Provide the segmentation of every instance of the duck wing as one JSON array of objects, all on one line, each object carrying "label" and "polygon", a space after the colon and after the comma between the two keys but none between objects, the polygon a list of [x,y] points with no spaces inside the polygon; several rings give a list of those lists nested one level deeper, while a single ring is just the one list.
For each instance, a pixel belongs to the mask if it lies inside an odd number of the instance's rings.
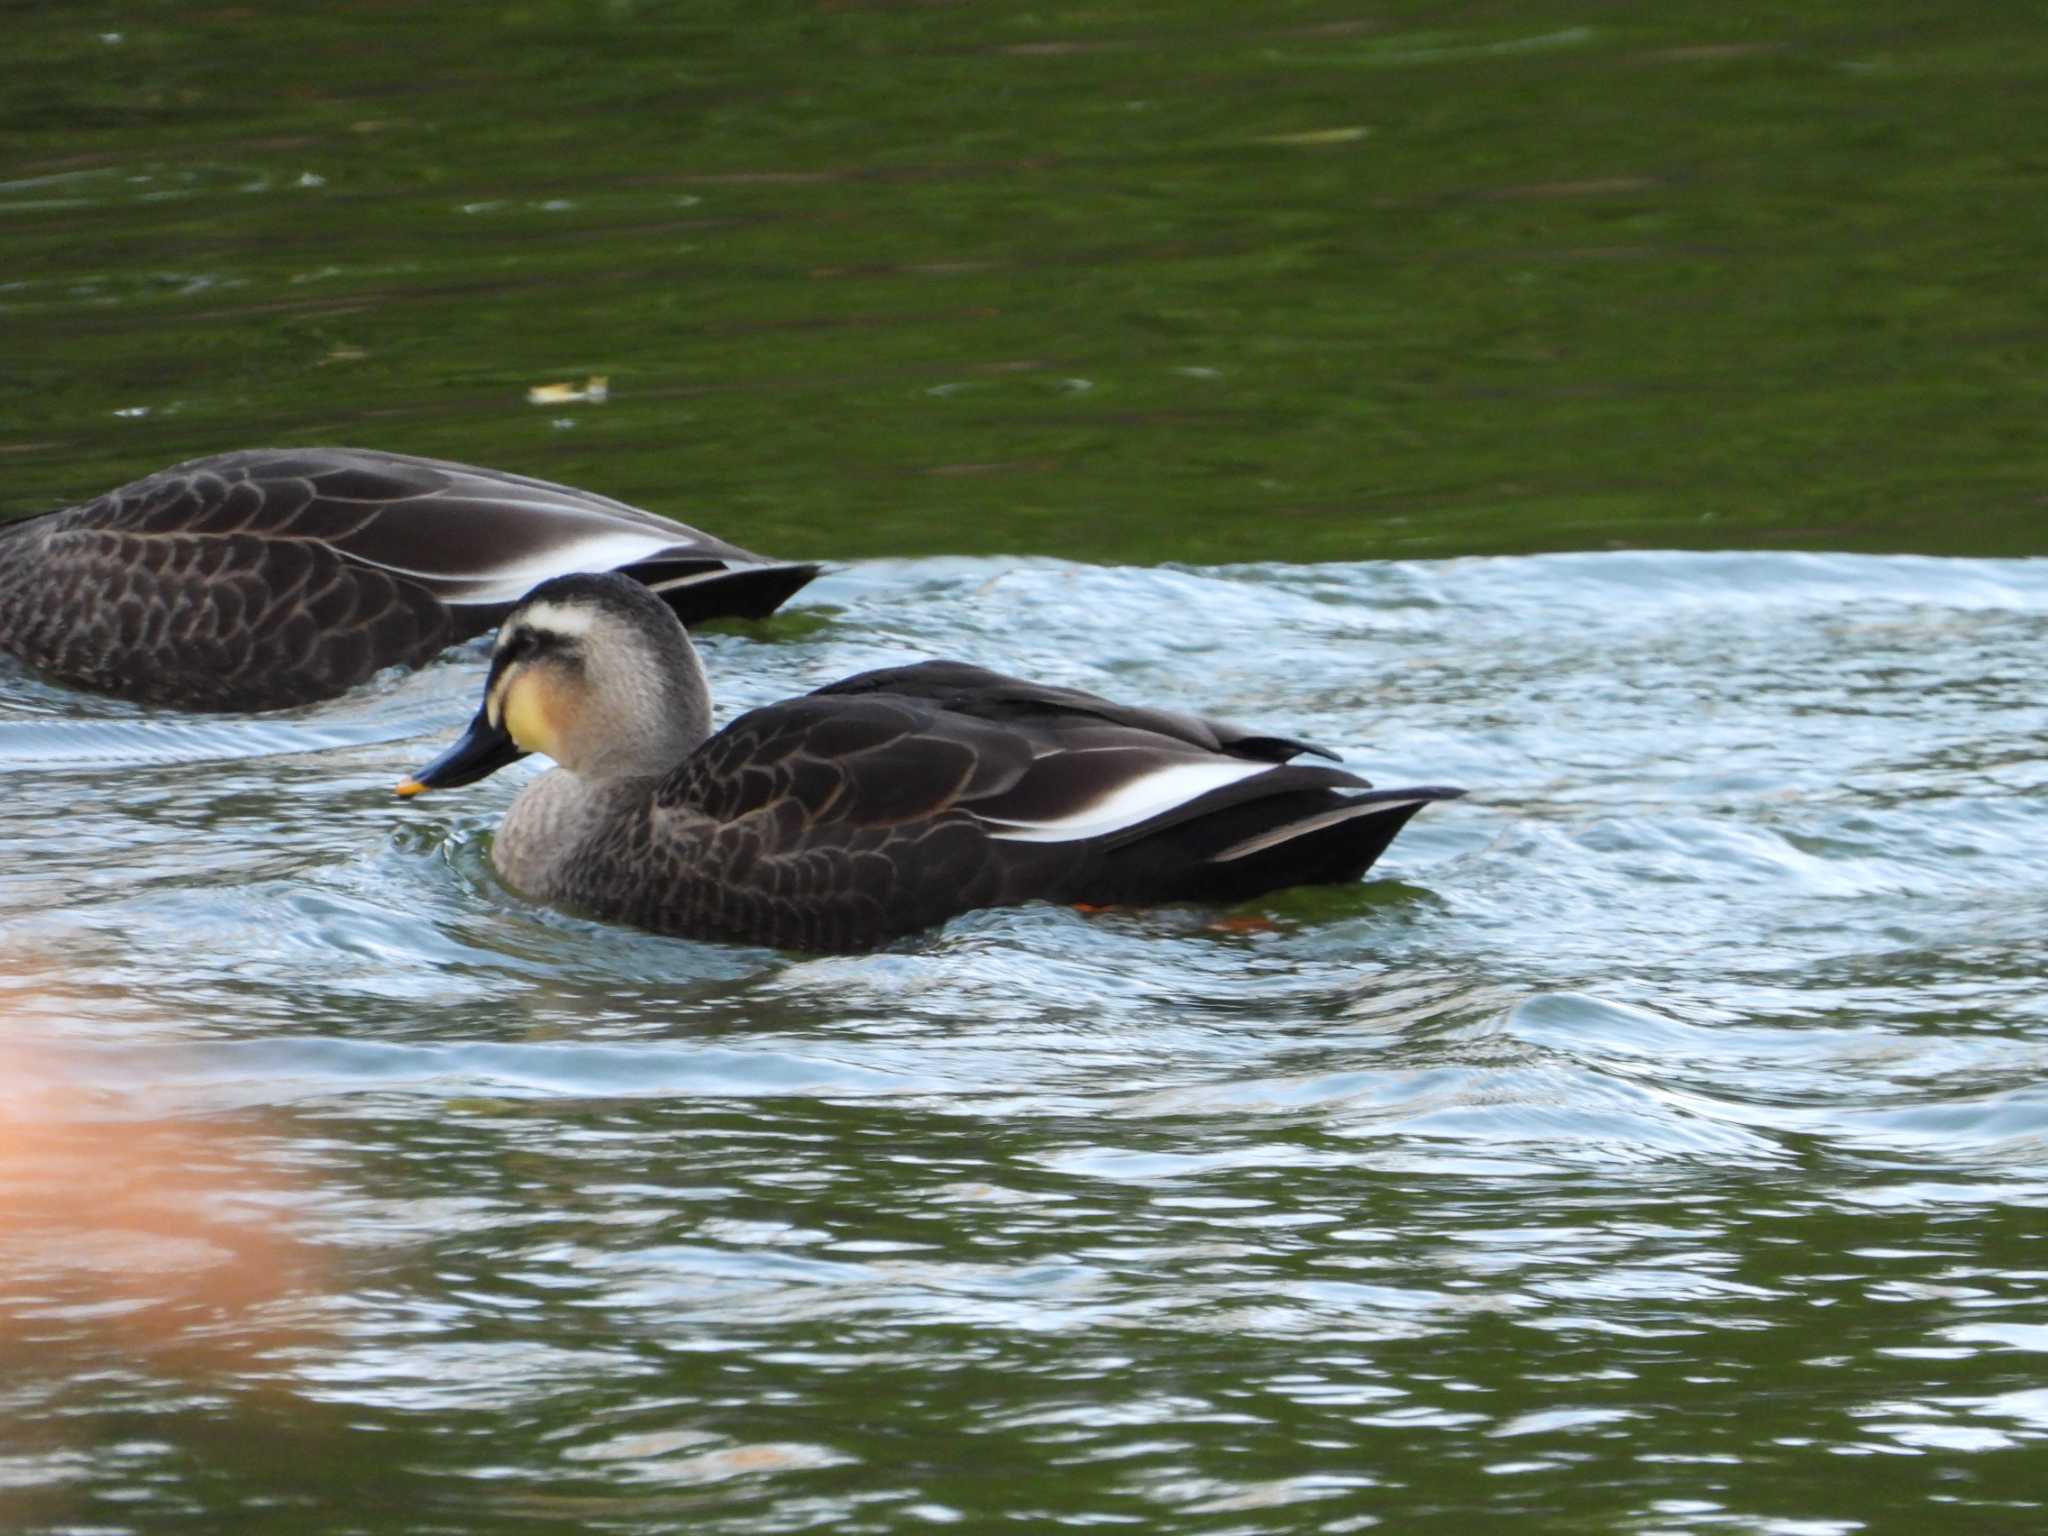
[{"label": "duck wing", "polygon": [[1442,788],[1376,792],[1349,771],[1286,762],[1306,746],[1196,717],[1130,708],[1075,690],[1051,689],[955,662],[860,675],[808,696],[746,713],[700,748],[655,789],[648,818],[622,821],[614,844],[579,862],[586,871],[641,870],[626,898],[596,888],[565,893],[571,900],[655,929],[817,950],[862,949],[976,908],[1040,899],[1092,903],[1230,899],[1287,884],[1358,877],[1420,805],[1460,792]]},{"label": "duck wing", "polygon": [[715,615],[765,615],[816,574],[816,566],[772,562],[709,535],[606,497],[522,476],[369,449],[246,450],[182,463],[70,509],[25,521],[0,533],[0,647],[62,679],[141,701],[200,708],[257,710],[338,695],[387,665],[417,665],[449,644],[491,628],[535,582],[571,570],[619,568],[657,588],[687,623]]},{"label": "duck wing", "polygon": [[[777,573],[784,597],[818,572],[812,565],[774,561],[685,524],[589,491],[501,471],[369,450],[290,450],[228,455],[189,468],[247,478],[261,485],[276,518],[272,536],[319,539],[353,562],[417,581],[484,630],[541,580],[570,572],[620,570],[658,589],[691,587],[705,615],[757,616],[766,573]],[[744,594],[735,606],[715,607],[709,594],[723,589]],[[738,567],[750,578],[722,588],[719,580]]]},{"label": "duck wing", "polygon": [[1189,714],[1124,705],[1084,691],[1030,682],[959,661],[936,660],[858,674],[817,691],[824,696],[891,695],[924,701],[953,714],[996,722],[1062,724],[1070,739],[1086,730],[1088,722],[1161,736],[1206,751],[1278,763],[1306,753],[1337,761],[1337,754],[1319,745],[1254,732],[1233,724]]},{"label": "duck wing", "polygon": [[250,449],[191,461],[119,489],[68,515],[79,523],[135,535],[234,534],[325,545],[349,562],[416,582],[443,602],[466,611],[456,623],[466,633],[479,633],[535,585],[551,576],[578,571],[621,570],[652,585],[716,586],[703,580],[742,566],[812,577],[816,566],[774,561],[687,525],[596,493],[499,470],[366,449]]},{"label": "duck wing", "polygon": [[347,560],[321,540],[274,536],[270,523],[277,510],[260,482],[169,472],[66,511],[30,520],[0,535],[0,647],[56,679],[139,702],[195,709],[246,710],[285,707],[339,694],[390,664],[418,665],[459,637],[448,608],[417,583]]}]

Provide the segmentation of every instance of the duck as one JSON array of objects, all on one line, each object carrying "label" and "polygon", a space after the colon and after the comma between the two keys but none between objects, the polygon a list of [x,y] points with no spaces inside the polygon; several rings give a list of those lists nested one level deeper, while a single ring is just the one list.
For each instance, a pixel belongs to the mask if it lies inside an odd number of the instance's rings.
[{"label": "duck", "polygon": [[816,564],[772,560],[683,524],[599,494],[494,469],[366,448],[245,449],[182,462],[75,506],[0,526],[0,649],[53,681],[139,703],[191,710],[260,711],[331,700],[391,666],[416,667],[456,643],[491,631],[538,580],[580,570],[621,570],[658,588],[685,624],[716,617],[764,618],[819,573]]},{"label": "duck", "polygon": [[742,714],[714,733],[707,676],[685,628],[646,587],[612,573],[564,575],[541,583],[506,616],[493,642],[480,708],[456,742],[395,787],[402,798],[474,783],[534,752],[555,763],[517,792],[493,837],[491,860],[504,882],[529,899],[667,935],[818,953],[867,951],[977,909],[1044,901],[1091,908],[1239,902],[1282,887],[1358,880],[1421,808],[1465,793],[1445,785],[1376,790],[1322,747],[1195,715],[1121,704],[1078,689],[1031,682],[954,659],[871,670]]}]

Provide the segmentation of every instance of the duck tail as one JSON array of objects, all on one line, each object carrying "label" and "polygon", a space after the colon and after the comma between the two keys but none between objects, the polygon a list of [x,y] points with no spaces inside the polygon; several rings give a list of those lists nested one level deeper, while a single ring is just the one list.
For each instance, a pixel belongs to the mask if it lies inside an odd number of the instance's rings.
[{"label": "duck tail", "polygon": [[1464,790],[1447,786],[1415,786],[1393,789],[1304,788],[1226,804],[1153,833],[1113,854],[1124,875],[1155,891],[1150,898],[1235,902],[1294,885],[1350,883],[1365,875],[1411,818],[1426,805],[1462,796]]},{"label": "duck tail", "polygon": [[821,567],[808,563],[784,563],[699,567],[682,571],[664,570],[658,560],[623,568],[660,596],[687,628],[713,618],[763,619],[774,613],[779,606],[821,573]]},{"label": "duck tail", "polygon": [[1376,862],[1409,820],[1427,804],[1463,796],[1464,790],[1448,786],[1419,786],[1365,792],[1288,819],[1243,837],[1211,854],[1206,862],[1226,882],[1256,893],[1282,884],[1351,882],[1361,878]]}]

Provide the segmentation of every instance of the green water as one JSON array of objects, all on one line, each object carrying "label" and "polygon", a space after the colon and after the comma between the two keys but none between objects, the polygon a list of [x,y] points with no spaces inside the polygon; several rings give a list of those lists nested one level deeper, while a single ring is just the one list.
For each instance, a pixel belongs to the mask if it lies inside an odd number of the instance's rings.
[{"label": "green water", "polygon": [[[721,712],[934,652],[1312,737],[1379,780],[1470,786],[1403,834],[1374,883],[1219,913],[984,912],[879,955],[831,961],[664,940],[531,907],[490,877],[485,843],[519,776],[401,806],[389,790],[475,708],[474,656],[263,723],[167,721],[0,669],[0,1529],[27,1533],[1037,1530],[1746,1533],[2034,1530],[2048,1496],[2047,964],[2048,600],[2048,272],[2048,15],[2015,4],[1617,5],[33,5],[0,3],[0,515],[44,510],[181,458],[254,443],[349,442],[482,462],[626,496],[774,554],[835,563],[785,621],[705,641]],[[529,388],[597,376],[608,397],[531,405]]]},{"label": "green water", "polygon": [[[1653,7],[611,5],[9,8],[17,61],[4,88],[7,378],[0,388],[0,496],[17,512],[85,495],[174,458],[261,441],[347,440],[502,464],[729,521],[758,543],[810,555],[1049,552],[1086,559],[1327,559],[1633,545],[2030,552],[2043,547],[2048,160],[2024,106],[2048,81],[2048,17],[1990,4]],[[605,406],[546,412],[523,403],[529,385],[606,375]]]}]

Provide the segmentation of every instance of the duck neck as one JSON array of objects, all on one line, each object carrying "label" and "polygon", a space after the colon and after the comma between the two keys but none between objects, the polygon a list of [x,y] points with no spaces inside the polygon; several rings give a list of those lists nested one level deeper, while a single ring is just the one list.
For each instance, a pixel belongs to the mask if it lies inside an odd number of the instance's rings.
[{"label": "duck neck", "polygon": [[507,811],[493,841],[493,863],[508,884],[531,898],[548,902],[568,897],[566,884],[580,850],[616,816],[622,801],[644,798],[651,781],[642,777],[595,780],[559,767],[540,775],[520,792]]}]

